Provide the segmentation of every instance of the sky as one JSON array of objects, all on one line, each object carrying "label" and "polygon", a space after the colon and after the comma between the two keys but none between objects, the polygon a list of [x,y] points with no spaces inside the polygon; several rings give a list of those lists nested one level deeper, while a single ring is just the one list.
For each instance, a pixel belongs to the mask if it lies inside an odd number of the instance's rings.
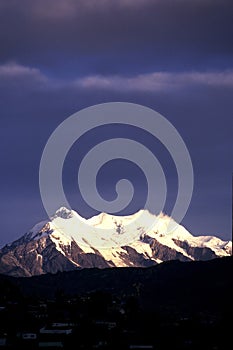
[{"label": "sky", "polygon": [[[118,101],[136,103],[149,107],[159,112],[171,122],[181,135],[190,153],[194,170],[194,189],[191,204],[182,223],[193,235],[215,235],[227,240],[231,239],[232,207],[232,173],[233,79],[233,2],[228,0],[29,0],[0,0],[0,140],[1,144],[0,161],[1,166],[0,183],[1,246],[21,236],[36,223],[47,217],[40,197],[39,184],[39,166],[42,152],[49,137],[59,124],[72,114],[90,105]],[[67,157],[64,167],[64,188],[73,208],[87,218],[97,213],[82,201],[76,182],[77,168],[84,154],[97,143],[115,136],[136,139],[154,152],[163,166],[168,184],[168,194],[164,211],[169,215],[177,192],[176,172],[169,155],[161,144],[143,131],[120,127],[113,130],[111,125],[84,135],[79,146],[74,145]],[[102,168],[97,177],[97,185],[102,196],[110,199],[114,198],[114,183],[123,177],[129,178],[135,186],[135,200],[121,214],[133,213],[142,207],[146,196],[146,187],[144,175],[132,162],[114,160]]]}]

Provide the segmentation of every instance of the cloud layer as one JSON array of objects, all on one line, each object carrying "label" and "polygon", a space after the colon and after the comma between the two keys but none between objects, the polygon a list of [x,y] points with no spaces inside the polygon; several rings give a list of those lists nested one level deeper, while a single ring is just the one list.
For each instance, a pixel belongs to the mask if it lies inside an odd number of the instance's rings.
[{"label": "cloud layer", "polygon": [[192,88],[196,86],[224,87],[233,88],[233,71],[214,72],[183,72],[179,73],[161,72],[156,72],[129,77],[115,76],[93,76],[85,77],[76,81],[76,84],[84,88],[96,88],[109,89],[121,91],[132,91],[167,92],[172,90]]},{"label": "cloud layer", "polygon": [[0,79],[4,82],[5,86],[14,82],[14,84],[18,81],[21,85],[27,82],[36,83],[39,87],[42,83],[46,89],[61,88],[65,88],[69,87],[75,89],[75,88],[88,89],[98,89],[118,91],[122,92],[126,91],[131,92],[135,91],[148,92],[168,92],[179,89],[195,88],[197,86],[212,87],[233,88],[233,70],[218,71],[212,72],[202,72],[198,71],[184,72],[154,72],[127,77],[127,76],[88,75],[80,78],[66,79],[57,79],[48,77],[37,68],[33,68],[11,62],[1,65],[0,66]]}]

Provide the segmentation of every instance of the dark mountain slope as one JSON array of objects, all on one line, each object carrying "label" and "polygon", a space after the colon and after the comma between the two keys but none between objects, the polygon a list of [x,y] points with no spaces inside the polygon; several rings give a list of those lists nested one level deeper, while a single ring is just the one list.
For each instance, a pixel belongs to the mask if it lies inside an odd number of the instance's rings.
[{"label": "dark mountain slope", "polygon": [[143,305],[147,308],[156,308],[162,305],[179,305],[185,308],[221,308],[230,304],[232,293],[232,256],[204,262],[184,262],[176,261],[166,262],[156,266],[147,268],[115,268],[99,269],[93,268],[31,277],[29,278],[17,278],[0,275],[0,295],[6,292],[3,286],[7,283],[9,291],[9,284],[13,289],[17,289],[22,295],[51,298],[55,296],[58,290],[62,291],[65,296],[72,296],[94,292],[99,290],[109,292],[112,294],[121,296],[126,295],[134,295],[138,297]]}]

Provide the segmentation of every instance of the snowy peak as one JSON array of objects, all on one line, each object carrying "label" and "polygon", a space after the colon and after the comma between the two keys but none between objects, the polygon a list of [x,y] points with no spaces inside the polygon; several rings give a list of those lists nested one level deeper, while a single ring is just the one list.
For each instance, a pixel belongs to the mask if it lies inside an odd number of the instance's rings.
[{"label": "snowy peak", "polygon": [[142,214],[142,212],[148,212],[145,210],[141,210],[131,215],[125,216],[116,216],[105,213],[101,213],[98,215],[94,216],[86,221],[91,225],[91,226],[103,228],[107,228],[112,229],[113,227],[121,224],[122,225],[126,225],[133,221],[134,220]]},{"label": "snowy peak", "polygon": [[62,207],[56,211],[55,215],[48,221],[43,221],[37,224],[23,236],[0,250],[0,273],[4,273],[19,276],[28,276],[50,272],[54,273],[58,271],[96,267],[100,268],[111,267],[136,266],[145,267],[157,264],[164,261],[177,259],[182,261],[201,260],[209,260],[214,258],[227,256],[232,254],[232,242],[222,240],[213,236],[194,236],[179,224],[174,225],[174,230],[168,233],[168,228],[171,222],[175,224],[173,219],[161,213],[157,217],[146,210],[141,210],[134,214],[126,216],[118,216],[102,213],[87,220],[83,218],[75,211]]},{"label": "snowy peak", "polygon": [[52,220],[57,218],[68,219],[72,218],[75,212],[72,210],[70,210],[65,207],[62,207],[60,208],[56,211],[54,216],[51,218]]}]

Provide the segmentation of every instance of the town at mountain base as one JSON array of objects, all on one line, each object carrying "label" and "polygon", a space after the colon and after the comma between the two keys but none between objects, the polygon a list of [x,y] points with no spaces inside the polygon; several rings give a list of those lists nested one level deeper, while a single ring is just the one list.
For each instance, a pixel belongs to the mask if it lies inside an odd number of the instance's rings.
[{"label": "town at mountain base", "polygon": [[188,262],[170,261],[147,268],[133,267],[126,268],[86,269],[48,274],[26,278],[0,275],[0,337],[2,344],[9,349],[16,349],[61,348],[71,350],[81,349],[86,350],[94,349],[115,350],[143,349],[180,350],[213,349],[224,350],[229,348],[229,335],[231,331],[232,299],[232,257],[224,257],[205,261],[194,261]]}]

